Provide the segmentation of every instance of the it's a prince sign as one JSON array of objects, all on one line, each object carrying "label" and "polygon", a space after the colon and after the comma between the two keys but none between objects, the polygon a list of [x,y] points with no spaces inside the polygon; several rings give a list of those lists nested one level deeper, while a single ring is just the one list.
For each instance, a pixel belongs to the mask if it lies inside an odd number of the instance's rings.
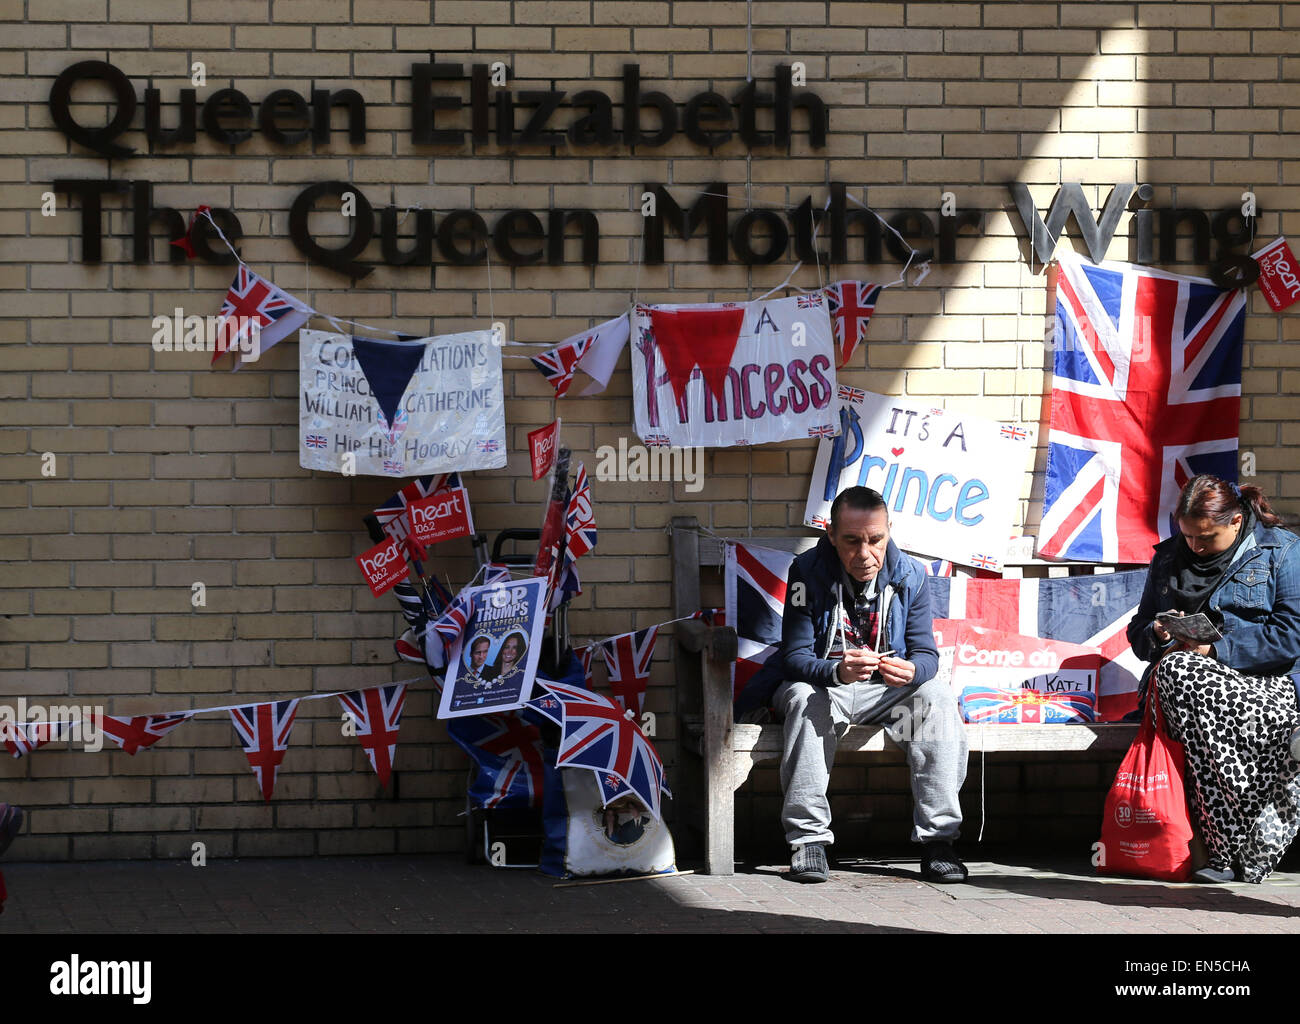
[{"label": "it's a prince sign", "polygon": [[506,465],[505,430],[501,353],[487,330],[404,341],[383,341],[312,330],[300,331],[300,464],[305,468],[344,473],[393,477],[423,476],[460,470],[499,469]]},{"label": "it's a prince sign", "polygon": [[893,540],[902,548],[985,569],[1000,570],[1007,549],[1024,472],[1033,446],[1031,427],[1005,424],[870,392],[837,401],[840,435],[820,441],[804,521],[807,526],[826,526],[832,501],[842,489],[862,485],[880,492],[887,503]]}]

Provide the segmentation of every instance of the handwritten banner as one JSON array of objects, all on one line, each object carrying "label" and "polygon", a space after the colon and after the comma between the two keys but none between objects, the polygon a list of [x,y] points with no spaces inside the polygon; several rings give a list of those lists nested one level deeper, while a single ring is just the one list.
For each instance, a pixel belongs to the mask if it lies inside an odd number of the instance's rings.
[{"label": "handwritten banner", "polygon": [[727,447],[832,435],[835,430],[835,355],[825,295],[820,294],[742,303],[636,306],[632,313],[632,374],[636,432],[648,446]]},{"label": "handwritten banner", "polygon": [[886,499],[894,542],[904,549],[999,572],[1006,553],[1024,475],[1033,447],[1032,427],[1004,424],[911,401],[846,388],[850,396],[835,402],[840,435],[820,441],[803,522],[809,526],[826,526],[832,501],[842,489],[860,485],[877,490]]},{"label": "handwritten banner", "polygon": [[300,334],[300,463],[304,468],[351,474],[399,477],[426,475],[456,470],[499,469],[506,465],[505,430],[501,354],[489,331],[477,331],[404,342],[388,342],[304,329]]}]

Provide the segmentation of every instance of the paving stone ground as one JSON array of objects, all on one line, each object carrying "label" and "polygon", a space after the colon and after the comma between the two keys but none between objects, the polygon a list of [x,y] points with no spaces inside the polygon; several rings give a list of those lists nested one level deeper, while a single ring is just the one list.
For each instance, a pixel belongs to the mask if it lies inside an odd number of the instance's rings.
[{"label": "paving stone ground", "polygon": [[827,884],[801,886],[784,878],[785,864],[743,865],[729,878],[694,874],[613,883],[563,886],[533,871],[467,865],[457,856],[213,860],[199,869],[186,862],[3,863],[11,897],[0,920],[0,935],[44,934],[453,933],[942,933],[1089,935],[1101,933],[1300,933],[1300,872],[1281,872],[1260,885],[1199,886],[1100,878],[1087,865],[1058,856],[1009,862],[970,861],[971,877],[967,884],[943,886],[920,881],[915,859],[840,861]]}]

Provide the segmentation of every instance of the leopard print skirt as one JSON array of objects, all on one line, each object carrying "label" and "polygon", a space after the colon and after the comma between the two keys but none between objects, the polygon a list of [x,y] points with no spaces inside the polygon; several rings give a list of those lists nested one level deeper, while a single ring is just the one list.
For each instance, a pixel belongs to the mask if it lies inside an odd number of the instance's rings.
[{"label": "leopard print skirt", "polygon": [[1160,662],[1155,673],[1161,713],[1171,738],[1184,744],[1186,759],[1186,790],[1213,868],[1233,868],[1245,882],[1260,882],[1270,875],[1300,829],[1300,764],[1289,757],[1288,738],[1300,722],[1296,688],[1290,676],[1255,676],[1242,674],[1210,658],[1190,652],[1174,652]]}]

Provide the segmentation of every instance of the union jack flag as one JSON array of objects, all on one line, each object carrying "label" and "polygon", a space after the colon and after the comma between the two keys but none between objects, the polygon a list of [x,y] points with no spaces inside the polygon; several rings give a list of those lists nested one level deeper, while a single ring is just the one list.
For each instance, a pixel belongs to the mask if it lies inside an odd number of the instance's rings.
[{"label": "union jack flag", "polygon": [[815,527],[824,529],[829,528],[830,524],[829,519],[819,514],[816,514],[811,517],[811,524]]},{"label": "union jack flag", "polygon": [[1096,695],[1089,691],[1067,691],[1056,693],[1045,693],[1027,689],[993,689],[969,687],[963,689],[959,701],[964,720],[971,723],[980,722],[992,724],[1055,724],[1086,723],[1096,721]]},{"label": "union jack flag", "polygon": [[356,735],[384,788],[388,786],[396,748],[399,726],[405,698],[406,683],[396,683],[340,694],[339,699],[345,713],[349,714],[355,723]]},{"label": "union jack flag", "polygon": [[561,699],[563,719],[561,744],[556,763],[558,767],[585,767],[601,773],[612,773],[625,782],[656,818],[661,818],[661,791],[665,789],[663,765],[653,747],[638,725],[634,724],[624,711],[602,696],[592,692],[545,681],[543,685]]},{"label": "union jack flag", "polygon": [[1009,438],[1013,440],[1024,440],[1028,438],[1028,431],[1022,427],[1010,425],[1002,425],[1000,429],[1000,436]]},{"label": "union jack flag", "polygon": [[841,400],[860,403],[864,401],[866,394],[865,390],[847,385],[840,384],[838,388],[838,398]]},{"label": "union jack flag", "polygon": [[668,436],[663,434],[649,434],[644,439],[645,445],[649,447],[667,447],[672,444]]},{"label": "union jack flag", "polygon": [[612,637],[602,642],[600,650],[608,672],[608,681],[616,699],[623,708],[632,711],[634,720],[640,721],[644,696],[649,679],[650,667],[654,652],[658,626],[653,626],[646,629]]},{"label": "union jack flag", "polygon": [[15,759],[20,758],[40,747],[63,738],[72,728],[72,722],[36,723],[17,723],[6,721],[0,724],[0,740]]},{"label": "union jack flag", "polygon": [[739,446],[746,446],[750,445],[750,440],[742,438],[734,441],[732,445]]},{"label": "union jack flag", "polygon": [[313,434],[307,434],[304,441],[306,447],[318,449],[325,449],[327,446],[327,439],[325,435]]},{"label": "union jack flag", "polygon": [[[395,447],[409,424],[409,415],[405,408],[399,408],[395,414],[392,424],[387,425],[386,437],[390,445]],[[381,411],[380,416],[384,416]]]},{"label": "union jack flag", "polygon": [[977,568],[996,570],[998,567],[998,560],[994,557],[982,554],[973,554],[970,559],[970,564]]},{"label": "union jack flag", "polygon": [[395,475],[403,475],[405,471],[403,461],[385,460],[383,466],[385,472]]},{"label": "union jack flag", "polygon": [[229,349],[242,346],[243,339],[251,333],[253,324],[258,324],[260,340],[258,353],[249,353],[250,358],[241,358],[241,363],[251,361],[309,320],[314,311],[240,263],[220,310],[213,363]]},{"label": "union jack flag", "polygon": [[830,425],[819,425],[821,426],[811,427],[807,430],[810,437],[829,438],[835,436],[835,428]]},{"label": "union jack flag", "polygon": [[858,344],[864,339],[868,324],[882,286],[858,281],[843,281],[831,285],[824,289],[827,298],[833,337],[837,350],[837,368],[847,364]]},{"label": "union jack flag", "polygon": [[138,751],[151,746],[171,731],[191,718],[192,712],[177,713],[134,717],[128,718],[97,714],[96,719],[99,728],[130,756]]},{"label": "union jack flag", "polygon": [[797,297],[797,308],[815,308],[821,305],[823,296],[819,294],[813,295],[801,295]]},{"label": "union jack flag", "polygon": [[433,622],[431,627],[443,640],[445,647],[449,649],[463,633],[473,612],[473,606],[469,588],[462,588],[439,618]]},{"label": "union jack flag", "polygon": [[594,518],[591,491],[584,464],[579,462],[574,489],[569,500],[566,515],[566,539],[565,556],[568,560],[573,561],[595,548],[597,541],[597,530]]},{"label": "union jack flag", "polygon": [[481,453],[494,453],[500,451],[501,447],[500,441],[494,440],[481,440],[476,443],[477,450]]},{"label": "union jack flag", "polygon": [[299,700],[295,699],[232,708],[230,712],[234,728],[254,773],[265,801],[270,801],[280,765],[285,755]]},{"label": "union jack flag", "polygon": [[574,341],[567,342],[530,359],[533,363],[552,385],[558,398],[563,397],[571,384],[576,366],[596,338],[593,333]]},{"label": "union jack flag", "polygon": [[589,644],[582,647],[574,648],[574,653],[580,661],[583,669],[585,685],[590,690],[593,686],[592,666],[597,644]]},{"label": "union jack flag", "polygon": [[496,713],[453,718],[447,721],[448,734],[474,760],[477,770],[469,789],[470,803],[482,808],[540,806],[543,793],[546,762],[539,729],[512,711]]},{"label": "union jack flag", "polygon": [[1228,481],[1236,480],[1242,355],[1246,302],[1245,290],[1221,291],[1207,282],[1124,264],[1093,265],[1069,254],[1061,259],[1057,295],[1053,384],[1044,503],[1038,551],[1045,557],[1114,563],[1148,563],[1152,545],[1173,532],[1167,517],[1186,481],[1198,473],[1212,473]]},{"label": "union jack flag", "polygon": [[[736,697],[762,672],[765,680],[774,675],[781,664],[779,649],[782,638],[782,622],[789,569],[794,553],[744,544],[728,544],[726,548],[725,589],[726,623],[737,630],[738,656],[733,669],[733,692]],[[777,659],[764,670],[775,654]]]}]

